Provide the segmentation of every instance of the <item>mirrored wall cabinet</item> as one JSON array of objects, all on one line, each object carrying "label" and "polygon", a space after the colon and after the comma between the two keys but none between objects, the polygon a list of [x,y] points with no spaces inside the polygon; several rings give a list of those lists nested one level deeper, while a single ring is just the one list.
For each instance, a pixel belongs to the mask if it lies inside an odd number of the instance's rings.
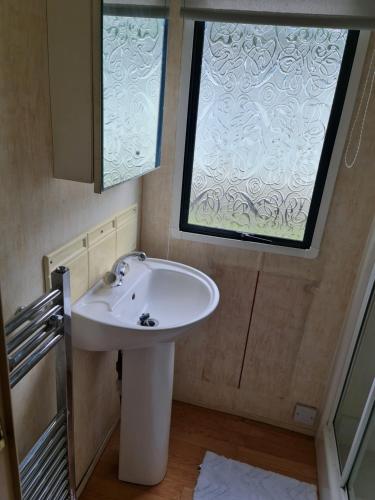
[{"label": "mirrored wall cabinet", "polygon": [[48,42],[54,166],[54,177],[94,184],[95,191],[99,192],[150,172],[160,165],[168,23],[168,5],[165,0],[47,0]]}]

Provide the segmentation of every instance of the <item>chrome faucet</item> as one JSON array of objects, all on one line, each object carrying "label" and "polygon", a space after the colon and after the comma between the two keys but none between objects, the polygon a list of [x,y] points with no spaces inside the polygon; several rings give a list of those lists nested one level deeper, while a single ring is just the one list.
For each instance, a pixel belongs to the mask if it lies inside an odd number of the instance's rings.
[{"label": "chrome faucet", "polygon": [[117,286],[122,286],[124,278],[129,271],[129,264],[125,261],[131,257],[137,257],[139,261],[145,261],[147,257],[145,252],[141,251],[135,251],[124,255],[117,259],[113,265],[111,270],[104,274],[103,280],[106,285],[114,287]]}]

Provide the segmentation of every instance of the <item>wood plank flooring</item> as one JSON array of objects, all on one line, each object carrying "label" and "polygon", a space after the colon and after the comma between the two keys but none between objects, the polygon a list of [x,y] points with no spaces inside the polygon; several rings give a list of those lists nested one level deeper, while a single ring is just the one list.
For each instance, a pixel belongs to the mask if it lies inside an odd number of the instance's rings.
[{"label": "wood plank flooring", "polygon": [[119,428],[113,435],[80,498],[82,500],[191,500],[198,475],[198,468],[207,450],[259,467],[289,476],[299,480],[316,484],[317,478],[314,443],[312,438],[296,433],[242,418],[174,401],[173,407],[168,472],[163,482],[153,487],[138,486],[118,481],[117,476]]}]

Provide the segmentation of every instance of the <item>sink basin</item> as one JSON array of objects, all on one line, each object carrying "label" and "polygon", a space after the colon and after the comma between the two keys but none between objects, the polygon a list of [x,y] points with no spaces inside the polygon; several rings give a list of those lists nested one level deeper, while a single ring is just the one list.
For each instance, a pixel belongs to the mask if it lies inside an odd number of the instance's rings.
[{"label": "sink basin", "polygon": [[213,313],[219,302],[219,291],[213,280],[203,273],[191,267],[171,261],[149,258],[144,261],[129,257],[125,261],[130,265],[121,286],[110,287],[101,280],[76,302],[72,309],[72,341],[74,346],[81,349],[99,351],[122,350],[121,424],[120,437],[119,480],[146,485],[155,485],[163,479],[167,469],[174,365],[175,340]]},{"label": "sink basin", "polygon": [[[191,267],[175,262],[150,258],[143,262],[133,258],[128,260],[130,265],[122,286],[109,287],[100,281],[81,298],[72,308],[73,343],[76,347],[87,350],[105,351],[133,349],[149,347],[159,342],[169,342],[175,340],[177,336],[209,316],[215,309],[219,300],[219,292],[213,280],[203,273]],[[150,314],[144,325],[140,324],[141,314]]]}]

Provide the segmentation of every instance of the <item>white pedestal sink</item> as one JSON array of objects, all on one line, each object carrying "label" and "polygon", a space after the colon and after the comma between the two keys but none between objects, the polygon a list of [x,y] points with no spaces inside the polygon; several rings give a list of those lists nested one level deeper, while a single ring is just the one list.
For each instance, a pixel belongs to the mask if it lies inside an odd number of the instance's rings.
[{"label": "white pedestal sink", "polygon": [[[216,309],[219,299],[219,291],[213,280],[200,271],[176,262],[154,259],[139,262],[136,258],[128,259],[129,269],[122,286],[108,287],[101,280],[72,307],[72,333],[73,345],[81,349],[99,351],[123,350],[123,366],[119,479],[145,485],[157,484],[164,478],[167,466],[171,407],[172,398],[175,339],[209,316]],[[149,318],[139,319],[145,314],[150,314]]]}]

